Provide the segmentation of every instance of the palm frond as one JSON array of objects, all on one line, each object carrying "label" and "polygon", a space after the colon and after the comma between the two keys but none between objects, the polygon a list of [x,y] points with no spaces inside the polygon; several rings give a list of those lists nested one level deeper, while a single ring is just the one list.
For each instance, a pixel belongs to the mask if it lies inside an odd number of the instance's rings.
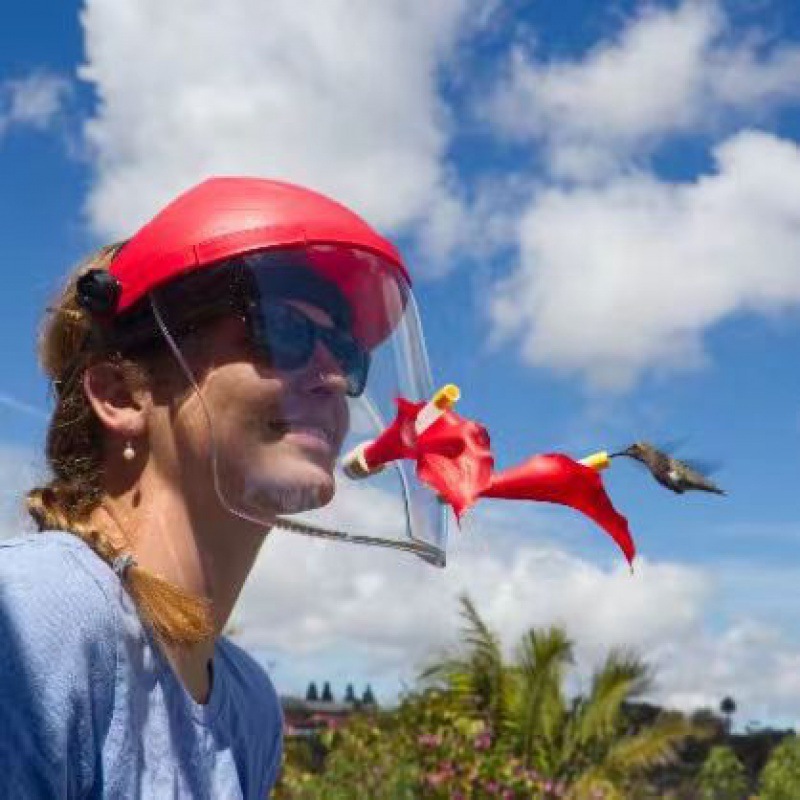
[{"label": "palm frond", "polygon": [[472,683],[470,675],[470,665],[464,660],[456,657],[452,657],[428,666],[418,677],[419,681],[424,685],[442,688],[457,696],[461,696],[469,693]]},{"label": "palm frond", "polygon": [[612,737],[619,724],[622,704],[639,696],[651,686],[651,676],[649,668],[638,656],[623,650],[612,650],[599,670],[594,673],[590,694],[579,703],[574,716],[571,732],[577,746],[584,746],[590,742],[607,740]]},{"label": "palm frond", "polygon": [[493,725],[498,726],[503,724],[506,713],[507,688],[506,683],[506,668],[504,663],[500,641],[480,616],[469,596],[461,595],[461,613],[466,623],[461,636],[468,647],[472,693],[479,709],[488,714]]},{"label": "palm frond", "polygon": [[552,773],[557,767],[552,756],[561,749],[554,745],[561,737],[567,712],[562,687],[565,667],[573,662],[573,647],[563,628],[553,627],[543,631],[530,630],[523,638],[518,653],[519,680],[513,713],[513,726],[521,753],[528,763]]},{"label": "palm frond", "polygon": [[602,764],[602,771],[609,775],[639,772],[674,761],[677,755],[677,748],[682,742],[691,737],[701,737],[705,735],[704,731],[693,724],[683,715],[675,713],[665,713],[651,725],[635,734],[623,738],[611,747]]},{"label": "palm frond", "polygon": [[627,800],[624,792],[617,784],[595,770],[589,770],[580,777],[569,789],[564,800],[596,800],[600,797],[604,800]]},{"label": "palm frond", "polygon": [[423,682],[444,685],[466,711],[480,715],[496,730],[505,726],[510,702],[512,678],[508,666],[504,663],[500,641],[481,617],[469,597],[465,595],[460,598],[462,616],[464,623],[461,632],[461,648],[458,654],[428,667],[420,676]]},{"label": "palm frond", "polygon": [[462,632],[462,639],[472,650],[473,656],[477,656],[483,659],[488,663],[502,663],[502,657],[500,645],[498,638],[490,629],[478,613],[471,599],[466,595],[462,595],[460,599],[461,607],[461,614],[465,622]]}]

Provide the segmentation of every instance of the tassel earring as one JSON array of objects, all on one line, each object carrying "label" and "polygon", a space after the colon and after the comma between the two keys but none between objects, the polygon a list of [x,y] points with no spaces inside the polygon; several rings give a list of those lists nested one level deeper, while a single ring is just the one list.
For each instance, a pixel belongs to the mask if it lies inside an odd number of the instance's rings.
[{"label": "tassel earring", "polygon": [[132,461],[135,457],[135,451],[129,439],[128,440],[122,453],[123,457],[126,461]]}]

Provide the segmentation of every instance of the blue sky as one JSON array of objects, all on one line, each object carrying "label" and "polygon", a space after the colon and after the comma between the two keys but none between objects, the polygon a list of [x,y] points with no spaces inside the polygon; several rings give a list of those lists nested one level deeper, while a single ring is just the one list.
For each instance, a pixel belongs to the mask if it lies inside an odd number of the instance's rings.
[{"label": "blue sky", "polygon": [[[565,510],[503,506],[454,536],[454,563],[441,576],[383,554],[345,554],[292,541],[268,547],[243,599],[244,641],[275,666],[278,688],[296,692],[309,678],[370,681],[388,696],[413,675],[412,661],[448,638],[458,592],[468,587],[509,641],[527,624],[566,621],[585,641],[588,661],[608,642],[636,645],[663,665],[662,699],[681,705],[712,703],[727,692],[739,698],[744,718],[794,723],[800,715],[796,674],[800,650],[794,589],[800,577],[800,368],[800,13],[790,1],[671,3],[446,3],[302,4],[240,0],[193,15],[146,0],[89,3],[31,3],[8,10],[0,41],[0,209],[4,247],[0,301],[0,437],[9,499],[27,474],[42,440],[49,398],[34,359],[34,334],[42,311],[66,270],[98,243],[133,230],[167,198],[209,173],[246,172],[309,183],[351,204],[400,243],[412,263],[434,373],[462,387],[461,412],[488,425],[499,465],[509,465],[534,452],[561,450],[578,456],[640,438],[683,441],[681,453],[715,459],[730,497],[672,497],[625,463],[608,473],[608,490],[632,524],[644,565],[633,580],[620,578],[617,554],[600,532]],[[373,626],[368,606],[344,619],[322,611],[346,600],[350,609],[371,592],[407,611]],[[293,587],[277,581],[269,559],[301,559]],[[611,621],[591,618],[595,602],[613,596],[620,607]],[[439,602],[441,619],[415,635],[414,617]],[[529,588],[550,586],[541,565],[564,572],[552,598]],[[302,590],[304,578],[316,575],[326,589],[313,602]]]}]

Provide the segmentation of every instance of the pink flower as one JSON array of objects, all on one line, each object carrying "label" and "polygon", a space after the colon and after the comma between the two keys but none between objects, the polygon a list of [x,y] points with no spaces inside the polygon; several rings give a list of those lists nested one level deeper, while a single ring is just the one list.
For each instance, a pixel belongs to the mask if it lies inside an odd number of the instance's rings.
[{"label": "pink flower", "polygon": [[447,780],[448,775],[440,771],[434,773],[430,773],[425,776],[425,779],[427,783],[435,788],[439,786]]},{"label": "pink flower", "polygon": [[484,731],[478,735],[474,741],[474,747],[478,750],[486,750],[490,748],[492,743],[492,739],[491,735],[489,731]]},{"label": "pink flower", "polygon": [[455,775],[455,770],[451,762],[443,762],[435,772],[428,773],[425,778],[426,782],[435,787],[439,786],[451,778]]}]

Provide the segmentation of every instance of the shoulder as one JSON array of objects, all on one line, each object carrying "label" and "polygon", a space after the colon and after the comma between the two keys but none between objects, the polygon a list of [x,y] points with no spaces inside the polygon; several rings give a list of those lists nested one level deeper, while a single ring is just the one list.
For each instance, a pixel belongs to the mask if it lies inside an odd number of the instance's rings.
[{"label": "shoulder", "polygon": [[108,593],[103,586],[103,573],[90,561],[93,557],[101,567],[103,563],[82,541],[69,534],[41,533],[0,541],[0,720],[0,765],[13,765],[14,777],[3,777],[19,790],[13,796],[79,796],[91,783],[95,774],[97,750],[112,717],[117,655],[116,617]]},{"label": "shoulder", "polygon": [[89,611],[94,605],[100,610],[108,605],[113,573],[107,565],[76,535],[60,532],[31,533],[0,541],[0,599],[15,599],[23,594],[27,599],[48,604],[53,612],[70,610],[71,606],[63,604],[80,603],[82,611]]},{"label": "shoulder", "polygon": [[73,649],[85,655],[87,645],[94,645],[92,657],[109,660],[114,656],[116,619],[110,595],[112,573],[84,542],[71,534],[55,532],[30,534],[0,541],[0,633],[3,650],[16,645],[32,660],[41,657],[52,663],[54,651],[49,648],[56,646],[59,653],[67,657],[66,649]]}]

